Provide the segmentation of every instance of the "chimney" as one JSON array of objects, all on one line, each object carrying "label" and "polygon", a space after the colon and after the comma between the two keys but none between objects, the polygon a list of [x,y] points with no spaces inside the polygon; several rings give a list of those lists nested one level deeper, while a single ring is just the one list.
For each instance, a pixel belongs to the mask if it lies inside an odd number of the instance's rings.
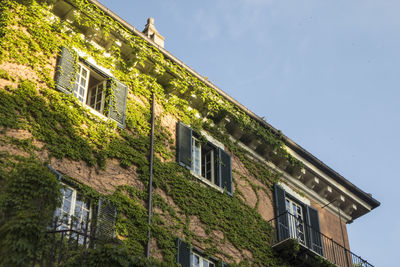
[{"label": "chimney", "polygon": [[156,29],[154,23],[154,18],[148,18],[147,21],[147,23],[144,30],[143,31],[144,34],[155,43],[161,47],[164,48],[164,38]]}]

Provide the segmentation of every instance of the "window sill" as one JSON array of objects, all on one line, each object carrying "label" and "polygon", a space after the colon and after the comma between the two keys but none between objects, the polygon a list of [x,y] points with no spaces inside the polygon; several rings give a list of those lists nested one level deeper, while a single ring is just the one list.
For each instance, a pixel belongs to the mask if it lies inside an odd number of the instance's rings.
[{"label": "window sill", "polygon": [[83,107],[89,112],[97,118],[105,122],[107,122],[112,119],[107,117],[101,113],[87,105],[82,103],[80,103],[82,106]]},{"label": "window sill", "polygon": [[109,119],[109,118],[105,116],[101,113],[90,107],[86,105],[84,105],[86,109],[87,108],[93,115],[95,115],[104,121],[108,121]]},{"label": "window sill", "polygon": [[203,183],[213,188],[222,193],[224,192],[224,190],[215,184],[209,181],[203,177],[198,175],[191,171],[191,174],[198,179]]}]

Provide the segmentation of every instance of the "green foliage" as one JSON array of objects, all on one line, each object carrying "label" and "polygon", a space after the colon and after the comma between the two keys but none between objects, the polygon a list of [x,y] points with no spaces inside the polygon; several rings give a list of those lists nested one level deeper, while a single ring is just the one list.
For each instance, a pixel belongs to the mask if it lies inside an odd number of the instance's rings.
[{"label": "green foliage", "polygon": [[[24,159],[19,162],[15,162],[9,161],[3,154],[1,168],[3,171],[1,179],[0,200],[0,240],[0,266],[26,266],[35,255],[35,253],[39,254],[45,245],[44,234],[47,226],[51,220],[56,206],[59,202],[59,186],[55,176],[44,167],[40,165],[31,159]],[[12,168],[7,175],[4,170]]]},{"label": "green foliage", "polygon": [[[286,157],[294,164],[300,164],[286,152],[280,135],[273,133],[252,119],[206,84],[166,58],[155,48],[123,27],[86,0],[70,0],[77,10],[74,14],[74,24],[51,15],[51,1],[17,1],[5,0],[0,2],[0,64],[6,62],[27,67],[33,78],[28,81],[17,73],[15,78],[6,72],[0,72],[0,78],[19,82],[17,88],[5,88],[0,91],[0,126],[5,133],[9,128],[28,130],[33,137],[23,140],[3,137],[0,141],[22,149],[32,154],[37,150],[46,150],[50,157],[86,162],[89,166],[107,168],[107,159],[117,159],[124,168],[135,166],[135,172],[146,187],[149,174],[148,166],[150,105],[151,94],[155,93],[158,105],[162,112],[156,119],[156,131],[154,177],[154,187],[161,189],[173,201],[173,205],[158,193],[154,194],[154,213],[151,231],[165,263],[169,266],[175,265],[176,248],[174,242],[177,234],[190,242],[195,241],[205,244],[207,254],[225,254],[218,248],[228,241],[239,250],[248,250],[254,258],[254,264],[272,266],[283,266],[282,262],[274,253],[269,245],[273,234],[271,226],[261,218],[256,208],[251,208],[241,199],[239,191],[232,197],[198,183],[189,172],[171,160],[174,156],[174,143],[168,131],[161,126],[162,116],[169,115],[190,125],[196,130],[205,129],[228,147],[256,179],[269,186],[279,178],[279,174],[272,173],[261,163],[246,156],[247,152],[230,140],[224,127],[210,126],[222,114],[263,140],[280,156]],[[55,91],[53,78],[54,64],[60,44],[77,48],[96,60],[97,64],[110,70],[115,77],[129,87],[125,129],[119,129],[114,122],[106,121],[92,114],[72,96]],[[69,262],[70,266],[148,266],[148,262],[138,259],[143,253],[147,241],[147,215],[145,202],[148,197],[143,189],[127,185],[119,187],[109,198],[118,208],[117,234],[127,247],[105,246],[73,256]],[[79,33],[82,28],[101,29],[106,42],[112,36],[122,37],[130,48],[129,55],[123,54],[118,46],[111,45],[111,56],[105,56],[104,51],[83,39]],[[33,244],[40,244],[40,231],[27,237],[18,235],[9,223],[4,222],[0,229],[6,238],[0,242],[1,246],[10,242],[13,235],[24,244],[21,248],[7,248],[12,253],[26,251],[25,257],[21,257],[21,263],[31,257]],[[198,218],[204,226],[207,237],[200,237],[190,230],[189,224],[193,218]],[[96,199],[100,195],[89,187],[77,184],[86,196]],[[34,160],[21,163],[21,169],[43,170]],[[24,224],[23,209],[29,206],[22,206],[19,214],[23,219],[14,227],[33,229]],[[16,185],[4,178],[5,192]],[[212,235],[217,232],[224,232],[223,240],[215,240]],[[8,198],[12,195],[10,191],[1,198],[2,207]],[[41,141],[44,145],[42,149],[37,148],[32,141]],[[34,187],[26,188],[28,196],[34,196]],[[55,207],[50,194],[43,199]],[[238,265],[249,266],[249,258]],[[44,218],[51,217],[51,212],[46,209]],[[38,194],[50,189],[48,184]],[[201,109],[191,108],[200,102]],[[0,261],[8,260],[0,254]],[[0,169],[0,175],[8,172]],[[1,216],[7,209],[1,208]],[[200,111],[205,119],[199,117]],[[20,173],[14,169],[12,173]]]},{"label": "green foliage", "polygon": [[[177,115],[185,122],[202,125],[201,120],[196,119],[197,110],[189,107],[194,100],[192,95],[203,102],[202,109],[206,111],[206,118],[212,119],[219,114],[223,114],[239,124],[241,128],[252,132],[275,149],[278,155],[282,155],[290,160],[294,164],[300,163],[285,151],[280,134],[273,133],[258,122],[252,119],[232,103],[221,96],[212,88],[192,75],[186,70],[167,59],[155,48],[139,37],[133,35],[121,25],[105,15],[93,5],[84,0],[71,1],[78,11],[74,13],[76,24],[72,25],[66,21],[55,18],[49,19],[49,6],[39,4],[35,1],[24,5],[9,4],[13,12],[9,13],[9,5],[5,11],[9,16],[4,15],[6,21],[10,24],[16,24],[27,30],[17,30],[12,27],[5,27],[1,61],[7,61],[30,66],[47,84],[52,85],[51,68],[51,60],[61,44],[78,48],[89,56],[93,57],[99,65],[111,70],[115,76],[130,87],[136,95],[150,98],[151,92],[155,92],[165,111]],[[112,46],[112,57],[104,56],[104,51],[83,40],[79,34],[81,27],[101,28],[106,40],[110,35],[119,36],[128,41],[131,48],[134,52],[135,58],[128,62],[118,46]],[[172,78],[166,83],[161,78],[167,75]],[[138,118],[138,113],[134,112],[133,118]],[[127,121],[132,121],[128,112]],[[169,94],[171,89],[175,94]]]},{"label": "green foliage", "polygon": [[120,245],[106,244],[94,249],[89,249],[83,250],[79,253],[73,256],[66,262],[65,266],[68,267],[150,267],[161,266],[144,258],[136,257],[132,256],[128,249]]},{"label": "green foliage", "polygon": [[[271,239],[272,228],[267,222],[262,219],[257,210],[249,208],[236,194],[233,198],[226,194],[222,194],[218,191],[202,185],[189,179],[190,173],[181,169],[176,163],[162,164],[156,162],[155,167],[155,182],[171,197],[189,222],[192,216],[197,217],[204,224],[206,232],[213,236],[211,233],[215,231],[220,231],[224,233],[224,237],[238,249],[241,250],[247,249],[253,253],[254,260],[254,264],[268,263],[274,265],[273,253],[270,247]],[[185,239],[189,241],[194,240],[210,244],[209,249],[210,255],[220,251],[215,246],[214,239],[209,240],[200,238],[186,228],[185,233]],[[171,213],[170,209],[165,211]]]},{"label": "green foliage", "polygon": [[16,79],[9,74],[4,70],[0,69],[0,79],[4,79],[6,80],[13,81],[13,83]]},{"label": "green foliage", "polygon": [[143,254],[145,245],[147,241],[147,233],[148,229],[147,220],[147,211],[145,207],[139,203],[140,197],[136,194],[141,194],[135,188],[124,186],[118,189],[112,196],[113,203],[116,204],[118,211],[118,221],[116,229],[118,234],[122,239],[127,247],[133,255],[139,256]]},{"label": "green foliage", "polygon": [[[84,133],[85,129],[80,129],[76,126],[83,124],[86,119],[81,114],[88,113],[81,106],[77,105],[76,101],[70,96],[56,94],[52,91],[48,89],[43,89],[41,96],[38,92],[34,83],[27,81],[23,81],[17,89],[8,92],[3,90],[0,92],[2,99],[0,103],[0,110],[3,111],[0,116],[0,125],[4,127],[21,128],[25,128],[30,131],[35,138],[45,143],[45,147],[57,158],[61,158],[66,157],[77,160],[82,159],[91,164],[95,164],[97,155],[93,148],[94,144],[90,142],[90,138],[81,137]],[[76,107],[74,109],[70,109],[69,104]],[[93,124],[93,127],[99,129],[100,127]]]}]

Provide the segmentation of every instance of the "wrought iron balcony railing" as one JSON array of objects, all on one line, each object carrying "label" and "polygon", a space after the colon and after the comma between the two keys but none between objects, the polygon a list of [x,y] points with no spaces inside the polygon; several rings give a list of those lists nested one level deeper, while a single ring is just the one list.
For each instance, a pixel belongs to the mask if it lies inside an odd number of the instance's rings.
[{"label": "wrought iron balcony railing", "polygon": [[296,217],[288,212],[286,212],[269,221],[275,223],[275,229],[277,233],[272,245],[276,246],[283,243],[288,240],[295,240],[299,243],[301,247],[305,248],[312,253],[315,253],[332,263],[340,267],[374,267],[374,266],[359,256],[353,253],[343,246],[336,242],[331,238],[318,231],[299,218]]},{"label": "wrought iron balcony railing", "polygon": [[87,221],[83,223],[73,217],[65,217],[63,218],[55,218],[46,233],[46,246],[40,253],[38,252],[34,253],[35,257],[32,262],[32,266],[62,266],[69,258],[69,257],[82,250],[95,247],[99,240],[99,239],[95,237],[95,231],[94,227],[91,227],[89,222]]}]

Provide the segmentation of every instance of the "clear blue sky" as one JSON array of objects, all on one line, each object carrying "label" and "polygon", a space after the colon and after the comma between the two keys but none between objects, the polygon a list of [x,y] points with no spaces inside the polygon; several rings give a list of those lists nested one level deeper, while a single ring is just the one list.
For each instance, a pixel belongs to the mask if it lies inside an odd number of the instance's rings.
[{"label": "clear blue sky", "polygon": [[363,190],[371,194],[382,203],[380,207],[348,226],[351,250],[377,266],[391,266],[398,261],[398,245],[400,238],[400,219],[398,208],[399,177],[400,121],[400,1],[396,0],[295,0],[210,0],[196,1],[162,0],[133,1],[113,0],[99,0],[104,4],[139,30],[143,30],[147,17],[154,17],[157,30],[165,37],[165,48],[181,60],[260,116],[265,116],[266,120]]}]

